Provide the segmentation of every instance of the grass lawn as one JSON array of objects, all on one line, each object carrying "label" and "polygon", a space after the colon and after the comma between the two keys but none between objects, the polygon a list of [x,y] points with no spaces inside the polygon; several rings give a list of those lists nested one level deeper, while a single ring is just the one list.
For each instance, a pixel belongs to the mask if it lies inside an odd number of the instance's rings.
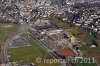
[{"label": "grass lawn", "polygon": [[88,33],[86,33],[86,36],[84,40],[87,41],[95,41],[96,39],[94,36]]},{"label": "grass lawn", "polygon": [[98,66],[94,63],[81,63],[76,66]]},{"label": "grass lawn", "polygon": [[93,48],[85,46],[83,46],[79,48],[81,49],[79,50],[84,51],[92,51],[93,50],[100,51],[100,47],[95,47]]},{"label": "grass lawn", "polygon": [[47,52],[42,49],[39,45],[37,41],[33,40],[33,38],[29,36],[27,35],[29,34],[25,34],[21,35],[24,36],[28,41],[31,45],[32,46],[27,47],[13,48],[12,47],[9,51],[10,57],[11,55],[10,59],[11,61],[15,61],[19,63],[30,63],[35,62],[36,58],[40,57],[43,58],[47,55]]},{"label": "grass lawn", "polygon": [[53,64],[45,63],[40,62],[42,63],[36,63],[36,58],[40,57],[43,58],[47,56],[48,54],[38,43],[38,42],[34,40],[31,36],[25,33],[26,34],[20,35],[26,38],[31,45],[32,46],[27,47],[23,47],[11,49],[9,50],[10,60],[13,61],[23,64],[32,63],[34,63],[38,66],[59,66],[59,63],[51,63]]},{"label": "grass lawn", "polygon": [[18,27],[18,25],[16,24],[12,24],[4,23],[0,23],[0,44],[3,44],[6,39],[11,35],[17,31]]},{"label": "grass lawn", "polygon": [[62,22],[61,21],[56,19],[52,19],[51,25],[52,24],[61,28],[66,29],[71,28],[69,24]]}]

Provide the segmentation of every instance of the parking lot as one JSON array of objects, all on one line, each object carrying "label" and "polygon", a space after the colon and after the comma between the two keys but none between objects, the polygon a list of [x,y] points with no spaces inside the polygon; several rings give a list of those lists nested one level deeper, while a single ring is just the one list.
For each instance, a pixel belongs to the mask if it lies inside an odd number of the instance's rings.
[{"label": "parking lot", "polygon": [[11,42],[11,48],[13,48],[24,47],[31,46],[28,42],[24,37],[19,37],[15,39]]}]

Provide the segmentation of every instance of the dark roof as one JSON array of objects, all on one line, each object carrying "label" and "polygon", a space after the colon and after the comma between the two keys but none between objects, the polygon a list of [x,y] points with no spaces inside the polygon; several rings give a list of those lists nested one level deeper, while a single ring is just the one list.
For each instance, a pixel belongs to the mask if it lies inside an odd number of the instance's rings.
[{"label": "dark roof", "polygon": [[51,25],[44,25],[42,26],[35,26],[35,29],[39,30],[44,29],[55,28],[57,28],[55,26]]}]

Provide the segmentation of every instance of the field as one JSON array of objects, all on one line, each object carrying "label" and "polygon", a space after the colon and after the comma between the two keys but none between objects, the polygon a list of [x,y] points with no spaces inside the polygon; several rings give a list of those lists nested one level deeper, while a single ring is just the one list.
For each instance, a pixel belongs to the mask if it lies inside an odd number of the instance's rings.
[{"label": "field", "polygon": [[36,58],[40,57],[41,58],[43,59],[44,58],[49,54],[39,45],[37,41],[34,40],[31,36],[27,34],[23,34],[22,36],[26,38],[31,45],[32,46],[27,47],[23,47],[11,49],[9,50],[10,60],[13,61],[17,62],[18,63],[25,64],[30,63],[34,63],[38,65],[36,66],[52,66],[50,65],[54,66],[58,66],[58,64],[52,64],[38,63],[40,64],[36,63]]},{"label": "field", "polygon": [[96,39],[94,36],[88,33],[86,33],[85,41],[95,41]]},{"label": "field", "polygon": [[84,51],[100,51],[100,47],[90,48],[92,47],[83,46],[79,48],[81,49],[79,50]]},{"label": "field", "polygon": [[28,41],[31,45],[32,46],[26,47],[14,48],[13,50],[13,48],[9,50],[9,53],[11,56],[10,60],[13,61],[19,62],[20,63],[24,63],[35,62],[35,60],[37,57],[41,57],[42,58],[46,56],[47,52],[42,49],[39,45],[37,41],[33,40],[34,39],[26,34],[21,35],[25,37],[26,37]]},{"label": "field", "polygon": [[[12,24],[4,23],[0,23],[0,47],[3,45],[6,40],[16,32],[17,32],[18,26],[17,24]],[[1,47],[0,49],[0,55],[1,53]],[[0,62],[1,64],[1,59]]]},{"label": "field", "polygon": [[18,25],[14,24],[1,23],[0,24],[0,45],[3,44],[6,39],[11,35],[17,31],[18,27]]},{"label": "field", "polygon": [[71,28],[69,24],[59,21],[61,20],[53,19],[51,23],[56,26],[64,29],[68,29]]}]

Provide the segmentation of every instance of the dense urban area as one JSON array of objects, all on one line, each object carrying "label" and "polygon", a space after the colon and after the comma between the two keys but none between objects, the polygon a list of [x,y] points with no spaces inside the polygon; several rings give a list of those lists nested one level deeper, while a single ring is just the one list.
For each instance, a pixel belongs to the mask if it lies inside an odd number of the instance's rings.
[{"label": "dense urban area", "polygon": [[[0,0],[0,66],[100,66],[100,0]],[[44,60],[48,60],[49,59],[55,59],[59,60],[60,58],[60,62],[52,63],[44,63]],[[76,59],[80,62],[72,61],[70,60]],[[40,60],[36,60],[39,59],[40,57]],[[38,61],[42,60],[41,61],[41,62]]]}]

